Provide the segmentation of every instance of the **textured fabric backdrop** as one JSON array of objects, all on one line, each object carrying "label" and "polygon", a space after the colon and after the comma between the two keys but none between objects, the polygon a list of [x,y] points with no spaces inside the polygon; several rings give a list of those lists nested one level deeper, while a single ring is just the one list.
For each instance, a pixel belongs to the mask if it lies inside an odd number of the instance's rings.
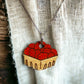
[{"label": "textured fabric backdrop", "polygon": [[38,32],[35,28],[31,21],[24,10],[19,0],[6,0],[7,11],[8,13],[8,17],[11,35],[11,40],[13,47],[13,58],[15,62],[15,66],[17,71],[18,80],[19,84],[84,84],[84,0],[66,0],[62,3],[61,7],[57,13],[57,16],[53,22],[51,27],[48,27],[48,24],[50,24],[50,18],[52,18],[56,11],[62,1],[60,0],[23,0],[24,4],[24,5],[29,12],[34,21],[38,27],[40,31],[45,31],[46,29],[48,30],[46,34],[44,35],[43,36],[45,42],[51,44],[52,47],[57,49],[59,55],[57,60],[55,66],[52,67],[45,70],[39,71],[31,69],[33,68],[28,68],[27,66],[23,64],[23,58],[22,53],[25,47],[26,49],[27,45],[33,42],[40,40],[40,37]]}]

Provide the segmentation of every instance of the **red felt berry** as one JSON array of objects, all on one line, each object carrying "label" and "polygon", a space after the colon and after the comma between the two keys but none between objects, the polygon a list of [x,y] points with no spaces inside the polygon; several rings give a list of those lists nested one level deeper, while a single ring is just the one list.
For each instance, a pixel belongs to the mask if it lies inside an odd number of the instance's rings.
[{"label": "red felt berry", "polygon": [[51,45],[47,44],[43,47],[46,48],[51,48]]},{"label": "red felt berry", "polygon": [[44,48],[41,52],[48,53],[50,53],[51,49]]},{"label": "red felt berry", "polygon": [[37,42],[35,45],[35,49],[40,49],[39,44],[40,46],[40,42]]},{"label": "red felt berry", "polygon": [[45,53],[40,53],[38,56],[39,61],[40,60],[47,59],[47,55],[49,54]]},{"label": "red felt berry", "polygon": [[39,53],[40,55],[40,50],[35,50],[35,58],[38,58]]},{"label": "red felt berry", "polygon": [[35,50],[34,49],[30,49],[30,56],[34,57],[35,55]]},{"label": "red felt berry", "polygon": [[36,46],[34,45],[36,44],[32,43],[31,44],[30,43],[28,47],[33,48]]},{"label": "red felt berry", "polygon": [[31,49],[27,47],[24,51],[24,53],[25,55],[29,55],[29,50]]},{"label": "red felt berry", "polygon": [[40,52],[44,52],[44,47],[40,49]]},{"label": "red felt berry", "polygon": [[55,54],[51,52],[48,54],[48,58],[55,56],[53,55]]},{"label": "red felt berry", "polygon": [[51,49],[51,53],[52,51],[56,57],[57,53],[56,49]]}]

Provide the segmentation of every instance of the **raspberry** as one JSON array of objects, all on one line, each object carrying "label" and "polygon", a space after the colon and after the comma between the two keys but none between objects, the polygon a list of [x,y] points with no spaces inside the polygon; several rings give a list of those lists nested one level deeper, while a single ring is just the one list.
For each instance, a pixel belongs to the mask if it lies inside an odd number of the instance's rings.
[{"label": "raspberry", "polygon": [[55,56],[53,55],[55,54],[51,52],[48,54],[48,58]]},{"label": "raspberry", "polygon": [[57,51],[54,49],[52,49],[51,52],[53,52],[55,56],[57,55]]},{"label": "raspberry", "polygon": [[28,47],[33,48],[36,46],[34,45],[36,44],[32,43],[31,44],[30,43]]},{"label": "raspberry", "polygon": [[47,44],[43,47],[46,48],[51,48],[51,45]]},{"label": "raspberry", "polygon": [[35,50],[34,49],[30,49],[30,56],[34,57],[35,53]]},{"label": "raspberry", "polygon": [[27,47],[24,51],[24,53],[25,55],[29,55],[29,50],[31,49]]},{"label": "raspberry", "polygon": [[38,58],[39,53],[40,55],[40,50],[35,50],[35,58]]},{"label": "raspberry", "polygon": [[45,53],[40,53],[38,56],[39,61],[40,60],[47,59],[47,55],[49,54]]},{"label": "raspberry", "polygon": [[40,46],[40,42],[37,42],[35,45],[35,49],[40,49],[39,44]]},{"label": "raspberry", "polygon": [[46,48],[47,49],[44,49],[40,52],[49,53],[50,53],[51,50]]}]

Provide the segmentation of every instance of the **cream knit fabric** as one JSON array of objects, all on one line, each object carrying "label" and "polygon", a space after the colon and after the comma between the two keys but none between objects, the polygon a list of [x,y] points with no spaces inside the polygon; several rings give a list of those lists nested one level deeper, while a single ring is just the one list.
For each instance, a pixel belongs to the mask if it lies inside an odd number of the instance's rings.
[{"label": "cream knit fabric", "polygon": [[22,54],[25,47],[26,48],[28,44],[33,43],[40,40],[40,37],[38,32],[35,28],[31,21],[24,10],[19,0],[6,0],[7,11],[8,13],[8,17],[10,28],[11,36],[11,40],[13,47],[13,58],[15,62],[15,66],[17,71],[18,81],[19,84],[84,84],[84,23],[84,0],[65,0],[62,4],[57,14],[57,16],[53,22],[51,27],[48,27],[48,24],[50,24],[50,18],[52,18],[56,11],[62,1],[60,0],[23,0],[24,4],[24,5],[29,12],[35,23],[38,27],[40,31],[45,31],[46,29],[48,30],[46,34],[44,35],[43,36],[45,42],[51,44],[52,47],[57,49],[59,55],[57,60],[55,66],[52,67],[45,70],[40,71],[34,70],[31,68],[30,68],[23,64],[23,58]]}]

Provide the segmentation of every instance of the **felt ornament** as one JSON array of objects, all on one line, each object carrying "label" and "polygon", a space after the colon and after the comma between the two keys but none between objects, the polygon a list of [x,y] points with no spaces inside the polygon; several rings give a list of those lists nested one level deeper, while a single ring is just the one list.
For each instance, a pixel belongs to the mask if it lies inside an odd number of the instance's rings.
[{"label": "felt ornament", "polygon": [[46,42],[42,42],[43,46],[44,47],[40,48],[41,42],[41,41],[38,42],[34,44],[34,43],[29,44],[27,48],[24,50],[24,55],[23,53],[24,59],[24,65],[25,63],[28,67],[32,67],[34,69],[38,70],[42,70],[52,66],[54,66],[56,60],[58,56],[58,54],[56,50],[56,49],[51,48],[51,46],[50,45],[45,43]]}]

